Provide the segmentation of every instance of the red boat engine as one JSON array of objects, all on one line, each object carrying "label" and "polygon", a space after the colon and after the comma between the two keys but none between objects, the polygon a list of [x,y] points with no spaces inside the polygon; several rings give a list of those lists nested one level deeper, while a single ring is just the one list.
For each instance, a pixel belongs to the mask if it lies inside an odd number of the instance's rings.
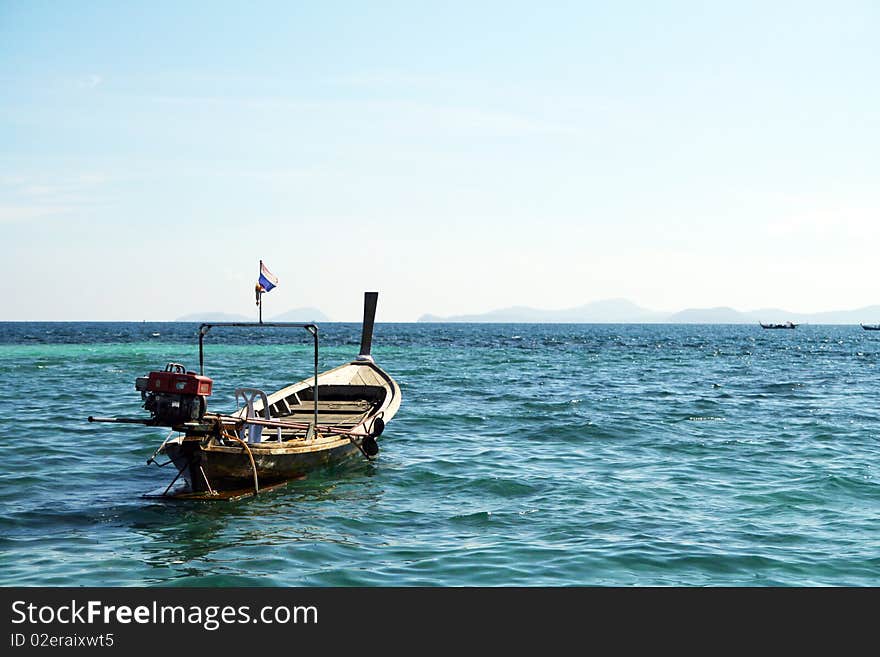
[{"label": "red boat engine", "polygon": [[176,363],[168,363],[163,371],[152,371],[145,377],[137,377],[135,387],[141,392],[145,410],[149,411],[157,424],[173,426],[186,422],[201,420],[207,409],[207,397],[211,394],[213,382],[211,378],[186,371],[183,365]]}]

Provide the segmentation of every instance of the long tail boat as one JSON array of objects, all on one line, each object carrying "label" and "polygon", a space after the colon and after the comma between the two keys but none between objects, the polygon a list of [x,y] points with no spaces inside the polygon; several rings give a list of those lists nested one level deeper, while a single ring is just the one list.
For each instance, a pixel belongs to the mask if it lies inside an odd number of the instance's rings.
[{"label": "long tail boat", "polygon": [[[147,462],[163,466],[172,462],[178,474],[157,497],[193,499],[235,499],[288,483],[314,469],[356,457],[372,460],[379,452],[377,440],[400,406],[402,394],[397,383],[376,364],[370,352],[378,293],[368,292],[365,297],[360,353],[355,360],[319,374],[318,369],[319,329],[315,324],[275,323],[202,323],[199,330],[199,375],[179,364],[170,362],[163,371],[155,371],[135,382],[151,418],[116,418],[88,417],[89,422],[115,422],[167,427],[173,431]],[[235,393],[239,409],[229,414],[207,411],[207,397],[211,394],[213,380],[204,375],[204,341],[210,329],[224,327],[303,328],[312,335],[314,347],[314,376],[268,394],[254,388],[238,388]],[[155,459],[164,454],[169,460],[161,464]]]},{"label": "long tail boat", "polygon": [[768,324],[760,323],[760,326],[764,329],[795,329],[799,325],[788,321],[780,324]]},{"label": "long tail boat", "polygon": [[861,327],[865,330],[880,331],[880,324],[871,325],[861,324]]}]

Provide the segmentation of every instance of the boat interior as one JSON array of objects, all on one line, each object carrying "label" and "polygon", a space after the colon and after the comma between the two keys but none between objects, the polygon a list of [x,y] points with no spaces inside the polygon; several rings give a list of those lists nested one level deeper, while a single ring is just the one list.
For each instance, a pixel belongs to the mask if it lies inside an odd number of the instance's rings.
[{"label": "boat interior", "polygon": [[[264,428],[256,441],[283,441],[311,438],[313,434],[314,412],[314,387],[310,386],[296,390],[286,389],[265,397],[261,391],[246,389],[238,389],[235,394],[245,402],[236,414],[240,417],[253,417],[301,423],[309,427],[297,428]],[[388,391],[387,387],[376,385],[327,384],[318,386],[318,423],[348,429],[354,428],[383,406]],[[264,410],[266,402],[268,402],[268,417]],[[255,442],[252,436],[249,442]]]}]

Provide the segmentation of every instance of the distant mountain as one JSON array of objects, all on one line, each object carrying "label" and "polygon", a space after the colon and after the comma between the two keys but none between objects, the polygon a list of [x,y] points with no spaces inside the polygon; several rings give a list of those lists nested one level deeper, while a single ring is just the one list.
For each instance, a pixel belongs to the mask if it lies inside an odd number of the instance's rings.
[{"label": "distant mountain", "polygon": [[280,322],[328,322],[332,321],[326,315],[316,308],[306,307],[293,309],[273,317],[267,321]]},{"label": "distant mountain", "polygon": [[790,321],[807,324],[843,324],[880,323],[880,305],[874,305],[854,310],[811,313],[796,313],[776,308],[767,308],[744,312],[728,307],[692,308],[669,314],[649,310],[623,299],[611,299],[591,303],[574,308],[562,310],[545,310],[519,306],[496,310],[485,313],[444,317],[428,314],[422,316],[418,322],[529,323],[686,323],[731,324]]},{"label": "distant mountain", "polygon": [[444,317],[428,314],[421,317],[419,322],[449,322],[526,323],[647,323],[663,321],[667,314],[650,311],[624,299],[610,299],[590,303],[573,308],[560,310],[548,310],[519,306],[496,310],[481,314],[463,315]]},{"label": "distant mountain", "polygon": [[755,321],[748,314],[737,311],[729,307],[715,307],[717,308],[698,309],[696,308],[688,309],[675,313],[667,317],[666,322],[671,323],[716,323],[725,324],[752,323]]},{"label": "distant mountain", "polygon": [[255,321],[255,317],[250,317],[243,315],[218,312],[200,312],[186,315],[178,318],[173,321],[182,322],[238,322]]},{"label": "distant mountain", "polygon": [[791,321],[801,321],[819,324],[845,324],[876,323],[880,322],[880,305],[873,305],[850,311],[836,311],[816,313],[811,315],[793,316],[797,319]]},{"label": "distant mountain", "polygon": [[[253,322],[258,321],[258,314],[255,310],[255,315],[249,316],[239,314],[218,312],[202,312],[189,314],[178,318],[174,321],[183,322]],[[293,309],[269,319],[264,318],[264,321],[281,322],[328,322],[332,321],[318,309],[307,307]]]}]

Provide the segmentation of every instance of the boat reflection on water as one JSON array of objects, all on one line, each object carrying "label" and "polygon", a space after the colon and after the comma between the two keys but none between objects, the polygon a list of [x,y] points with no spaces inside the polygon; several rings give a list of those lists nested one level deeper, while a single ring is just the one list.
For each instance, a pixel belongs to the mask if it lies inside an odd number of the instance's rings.
[{"label": "boat reflection on water", "polygon": [[334,547],[350,550],[363,545],[363,537],[352,532],[352,524],[358,524],[366,509],[380,502],[384,490],[374,478],[378,471],[372,463],[353,462],[330,467],[270,493],[236,502],[221,504],[188,501],[170,505],[164,501],[151,501],[142,507],[130,524],[130,529],[145,538],[141,547],[143,562],[155,570],[155,577],[148,582],[230,586],[279,585],[291,584],[289,579],[278,579],[278,573],[291,573],[290,562],[309,563],[314,568],[325,568],[333,559]]}]

